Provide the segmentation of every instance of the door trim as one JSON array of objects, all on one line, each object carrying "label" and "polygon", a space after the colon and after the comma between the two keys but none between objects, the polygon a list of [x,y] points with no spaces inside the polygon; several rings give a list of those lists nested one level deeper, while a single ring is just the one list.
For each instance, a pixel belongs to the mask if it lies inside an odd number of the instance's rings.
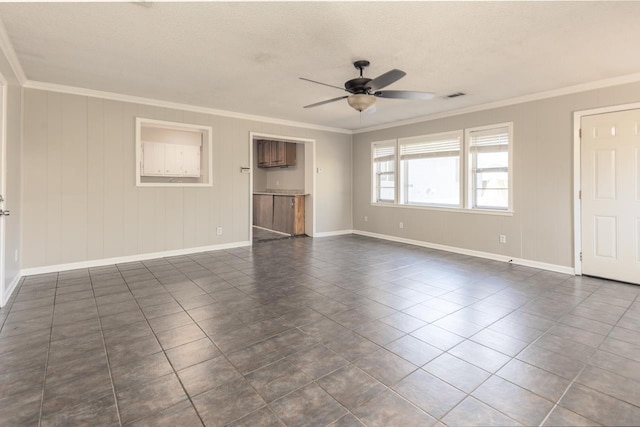
[{"label": "door trim", "polygon": [[[0,192],[6,199],[7,177],[6,169],[7,163],[7,119],[8,97],[8,82],[1,73],[0,75],[0,90],[2,93],[2,110],[0,138],[1,161],[0,170]],[[6,217],[0,220],[0,307],[4,306],[7,301],[10,292],[6,288],[6,261],[5,263],[6,255]],[[5,210],[6,204],[3,208]]]},{"label": "door trim", "polygon": [[640,102],[625,104],[598,108],[578,111],[574,111],[573,128],[573,151],[574,155],[573,162],[573,200],[574,222],[574,275],[582,275],[582,263],[580,256],[582,245],[582,238],[581,231],[582,227],[581,206],[580,194],[581,188],[581,140],[580,136],[581,122],[582,118],[587,116],[638,109],[640,109]]},{"label": "door trim", "polygon": [[254,169],[253,159],[254,155],[253,144],[254,139],[261,138],[269,138],[304,144],[305,154],[304,174],[305,178],[305,192],[309,193],[309,196],[305,197],[305,215],[311,214],[311,230],[308,229],[309,221],[305,218],[305,234],[311,237],[316,236],[316,225],[317,221],[316,208],[316,200],[317,195],[316,186],[316,140],[309,138],[287,136],[249,131],[249,164],[250,174],[249,197],[249,242],[253,242],[253,167]]}]

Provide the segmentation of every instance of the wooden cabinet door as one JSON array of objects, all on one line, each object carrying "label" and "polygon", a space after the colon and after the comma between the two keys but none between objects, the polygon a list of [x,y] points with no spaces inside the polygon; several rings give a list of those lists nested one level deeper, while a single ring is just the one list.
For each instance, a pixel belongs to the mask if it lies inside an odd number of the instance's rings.
[{"label": "wooden cabinet door", "polygon": [[258,154],[257,157],[259,167],[268,167],[270,163],[271,155],[271,141],[263,140],[258,140],[257,143]]},{"label": "wooden cabinet door", "polygon": [[253,224],[263,228],[272,229],[273,225],[273,196],[269,195],[253,195]]},{"label": "wooden cabinet door", "polygon": [[280,141],[271,141],[271,160],[270,165],[275,166],[282,166],[286,165],[286,153],[287,143]]},{"label": "wooden cabinet door", "polygon": [[301,235],[305,234],[305,196],[296,196],[294,206],[294,214],[293,235]]},{"label": "wooden cabinet door", "polygon": [[295,197],[289,196],[273,196],[273,228],[271,229],[289,234],[294,234],[294,217]]}]

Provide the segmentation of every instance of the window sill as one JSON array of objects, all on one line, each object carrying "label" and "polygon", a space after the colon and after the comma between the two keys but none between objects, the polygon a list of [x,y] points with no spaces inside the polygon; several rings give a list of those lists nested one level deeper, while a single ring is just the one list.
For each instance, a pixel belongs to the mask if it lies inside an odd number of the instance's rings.
[{"label": "window sill", "polygon": [[370,205],[374,207],[386,207],[406,209],[412,209],[434,211],[439,211],[461,213],[466,213],[501,216],[514,216],[514,210],[497,210],[479,209],[459,208],[455,208],[432,206],[424,206],[408,205],[388,203],[382,203],[370,202]]}]

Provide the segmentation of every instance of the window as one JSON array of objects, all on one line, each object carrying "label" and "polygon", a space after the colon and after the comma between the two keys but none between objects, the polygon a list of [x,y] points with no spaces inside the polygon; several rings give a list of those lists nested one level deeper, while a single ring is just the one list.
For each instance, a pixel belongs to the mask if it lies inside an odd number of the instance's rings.
[{"label": "window", "polygon": [[508,211],[512,210],[511,193],[511,160],[512,122],[455,131],[372,143],[372,203],[492,211]]},{"label": "window", "polygon": [[469,208],[507,210],[510,206],[509,188],[510,180],[509,170],[511,125],[467,129],[468,163]]},{"label": "window", "polygon": [[396,144],[396,140],[374,143],[372,146],[373,168],[373,201],[381,203],[395,203],[396,197],[395,198],[396,188],[395,184]]},{"label": "window", "polygon": [[462,137],[462,131],[455,131],[441,134],[401,139],[399,141],[400,157],[401,185],[400,203],[412,205],[430,205],[456,207],[461,207],[461,183],[460,152]]},{"label": "window", "polygon": [[180,123],[141,118],[136,118],[136,186],[169,186],[173,187],[182,186],[212,186],[212,128],[208,126]]}]

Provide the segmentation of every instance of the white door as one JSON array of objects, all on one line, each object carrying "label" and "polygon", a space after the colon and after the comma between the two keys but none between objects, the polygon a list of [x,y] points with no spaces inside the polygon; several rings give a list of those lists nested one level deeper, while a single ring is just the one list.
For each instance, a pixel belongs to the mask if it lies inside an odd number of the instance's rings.
[{"label": "white door", "polygon": [[582,232],[582,270],[584,274],[633,283],[640,284],[640,110],[624,111],[583,117],[581,125],[582,132],[581,145]]}]

